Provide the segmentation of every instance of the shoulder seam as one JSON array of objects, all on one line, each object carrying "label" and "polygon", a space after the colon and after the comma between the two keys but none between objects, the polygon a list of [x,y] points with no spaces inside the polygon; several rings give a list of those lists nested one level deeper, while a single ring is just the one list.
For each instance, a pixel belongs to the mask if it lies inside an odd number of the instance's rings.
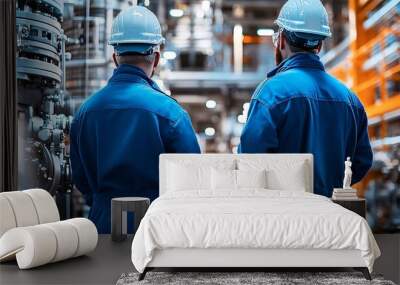
[{"label": "shoulder seam", "polygon": [[349,102],[339,100],[329,99],[321,99],[313,98],[305,96],[298,95],[296,96],[292,96],[284,99],[271,105],[270,105],[263,100],[262,100],[258,98],[254,98],[251,100],[255,100],[259,102],[264,106],[271,109],[274,108],[279,105],[295,99],[302,98],[308,99],[316,101],[332,102],[343,103],[351,106],[360,110],[364,110],[365,109],[361,106],[358,106]]},{"label": "shoulder seam", "polygon": [[158,90],[150,86],[150,85],[139,82],[128,82],[120,81],[116,81],[108,84],[118,83],[116,84],[122,83],[126,83],[128,85],[134,84],[138,85],[143,86],[143,87],[155,92],[156,93],[167,97],[172,101],[178,104],[179,106],[179,104],[176,99],[173,98],[167,94],[160,90]]},{"label": "shoulder seam", "polygon": [[[172,122],[173,121],[175,125],[180,118],[179,118],[176,120],[173,119],[168,117],[168,116],[163,115],[158,112],[151,111],[147,109],[134,107],[114,108],[113,108],[107,107],[109,108],[91,110],[83,112],[86,114],[89,113],[93,113],[100,112],[106,110],[139,110],[151,113],[163,118]],[[179,117],[181,117],[180,115]]]}]

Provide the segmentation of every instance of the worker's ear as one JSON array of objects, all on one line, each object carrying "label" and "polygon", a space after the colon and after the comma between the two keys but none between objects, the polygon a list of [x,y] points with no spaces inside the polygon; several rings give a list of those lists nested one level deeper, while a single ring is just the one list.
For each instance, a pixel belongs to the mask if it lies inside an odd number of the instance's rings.
[{"label": "worker's ear", "polygon": [[316,52],[317,54],[321,51],[322,47],[322,40],[316,49]]},{"label": "worker's ear", "polygon": [[150,78],[153,76],[159,63],[160,58],[160,54],[159,52],[155,52],[154,62]]},{"label": "worker's ear", "polygon": [[157,68],[158,65],[160,60],[160,52],[155,52],[154,68],[154,69]]},{"label": "worker's ear", "polygon": [[119,66],[118,62],[116,58],[117,57],[115,53],[114,52],[112,56],[115,66],[118,67]]},{"label": "worker's ear", "polygon": [[283,32],[281,32],[279,38],[278,44],[278,48],[281,50],[284,50],[285,49],[286,41],[285,34],[284,36]]}]

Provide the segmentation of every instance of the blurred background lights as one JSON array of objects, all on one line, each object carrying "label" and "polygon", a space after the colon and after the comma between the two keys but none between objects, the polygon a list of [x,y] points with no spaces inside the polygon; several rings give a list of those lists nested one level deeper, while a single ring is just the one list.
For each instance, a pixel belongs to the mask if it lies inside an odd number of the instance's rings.
[{"label": "blurred background lights", "polygon": [[212,109],[216,108],[217,104],[215,100],[207,100],[206,102],[206,106],[208,109]]},{"label": "blurred background lights", "polygon": [[210,1],[206,0],[201,2],[203,3],[201,4],[203,9],[203,10],[207,10],[210,9],[211,5]]},{"label": "blurred background lights", "polygon": [[176,52],[172,51],[166,51],[163,53],[163,57],[167,60],[173,60],[175,59],[177,55],[176,56]]},{"label": "blurred background lights", "polygon": [[245,123],[247,118],[246,117],[245,115],[241,114],[239,115],[238,115],[237,119],[239,123],[244,124]]},{"label": "blurred background lights", "polygon": [[274,34],[274,30],[272,29],[258,29],[257,31],[257,35],[260,36],[272,36]]},{"label": "blurred background lights", "polygon": [[184,15],[184,11],[180,9],[171,9],[169,12],[169,13],[171,17],[175,17],[178,18],[183,16]]},{"label": "blurred background lights", "polygon": [[206,136],[207,136],[211,137],[215,135],[215,129],[211,127],[207,127],[204,132]]}]

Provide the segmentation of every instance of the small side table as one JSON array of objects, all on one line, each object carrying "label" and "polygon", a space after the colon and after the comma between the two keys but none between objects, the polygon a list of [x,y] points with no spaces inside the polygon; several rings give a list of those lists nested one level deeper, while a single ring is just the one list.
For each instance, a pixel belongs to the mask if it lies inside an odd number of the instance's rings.
[{"label": "small side table", "polygon": [[346,200],[332,199],[333,202],[340,205],[345,208],[356,213],[362,217],[365,218],[366,216],[366,200],[363,198],[357,198],[350,200]]},{"label": "small side table", "polygon": [[135,221],[134,230],[136,232],[141,220],[144,216],[150,204],[150,200],[148,198],[138,197],[122,197],[118,198],[113,198],[111,202],[111,237],[113,241],[124,241],[127,237],[127,212],[133,212]]}]

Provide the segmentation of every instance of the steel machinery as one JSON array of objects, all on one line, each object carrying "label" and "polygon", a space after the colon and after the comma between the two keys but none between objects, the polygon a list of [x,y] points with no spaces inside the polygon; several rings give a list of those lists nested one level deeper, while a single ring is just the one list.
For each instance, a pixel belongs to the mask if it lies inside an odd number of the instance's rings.
[{"label": "steel machinery", "polygon": [[71,59],[66,64],[66,86],[71,95],[74,109],[77,109],[84,99],[105,85],[112,72],[114,65],[112,61],[112,47],[109,46],[107,40],[111,31],[112,20],[127,3],[125,0],[66,0],[65,4],[63,28],[68,38],[66,45],[66,49],[71,55]]},{"label": "steel machinery", "polygon": [[19,189],[38,187],[45,189],[55,196],[63,218],[84,214],[75,206],[82,207],[82,199],[76,197],[72,182],[69,155],[69,131],[73,115],[85,98],[104,85],[112,72],[111,50],[106,41],[110,32],[113,19],[128,1],[118,0],[16,0],[17,61],[18,115],[19,135],[18,145],[19,153]]},{"label": "steel machinery", "polygon": [[64,218],[70,216],[69,200],[72,189],[71,173],[68,150],[68,135],[72,118],[65,89],[65,45],[66,39],[61,26],[63,18],[63,0],[18,0],[16,10],[17,54],[16,62],[17,68],[18,111],[19,133],[19,189],[37,187],[44,188],[57,197],[60,202]]}]

